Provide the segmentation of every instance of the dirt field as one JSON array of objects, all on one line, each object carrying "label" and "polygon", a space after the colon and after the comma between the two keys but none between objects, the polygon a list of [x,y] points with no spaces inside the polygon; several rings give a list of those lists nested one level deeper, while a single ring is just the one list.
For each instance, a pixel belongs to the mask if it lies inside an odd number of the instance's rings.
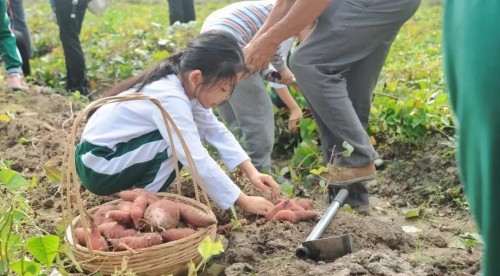
[{"label": "dirt field", "polygon": [[[225,275],[476,275],[479,269],[480,243],[472,247],[461,246],[464,234],[477,232],[465,209],[451,203],[451,199],[457,188],[458,178],[453,155],[444,155],[446,148],[441,143],[445,138],[434,137],[418,148],[405,145],[382,145],[378,149],[389,162],[388,167],[379,173],[377,182],[368,186],[372,195],[369,213],[363,215],[344,210],[340,211],[322,237],[326,237],[350,233],[353,237],[355,252],[331,262],[316,262],[299,260],[294,255],[295,249],[314,227],[315,222],[302,222],[298,224],[277,223],[255,224],[256,217],[248,217],[250,224],[239,231],[232,232],[226,235],[228,246],[225,253],[213,259],[208,267],[213,263],[225,266]],[[0,123],[0,160],[13,160],[12,169],[22,172],[27,177],[38,176],[39,185],[29,200],[35,210],[37,224],[50,233],[55,233],[55,226],[61,219],[58,187],[50,184],[45,176],[44,167],[61,168],[66,136],[75,114],[83,104],[70,104],[69,98],[37,88],[30,92],[22,93],[10,93],[0,92],[0,114],[10,112],[16,116],[10,123]],[[401,207],[415,208],[425,203],[422,215],[415,219],[405,219]],[[316,210],[320,213],[325,209],[321,194],[313,193],[311,199]],[[415,226],[419,231],[415,233],[406,233],[401,226]],[[222,223],[230,217],[227,213],[218,212]],[[18,143],[20,136],[32,141],[26,145]]]}]

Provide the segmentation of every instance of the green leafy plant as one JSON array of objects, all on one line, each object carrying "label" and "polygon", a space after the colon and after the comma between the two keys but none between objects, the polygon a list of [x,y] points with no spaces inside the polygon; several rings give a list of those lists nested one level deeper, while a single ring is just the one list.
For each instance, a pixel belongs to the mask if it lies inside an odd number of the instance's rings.
[{"label": "green leafy plant", "polygon": [[203,240],[198,247],[198,251],[202,258],[201,262],[197,266],[192,262],[189,263],[188,268],[189,268],[188,273],[189,276],[193,276],[198,275],[197,272],[204,267],[207,262],[211,257],[219,254],[225,251],[221,240],[213,241],[210,236],[206,236]]},{"label": "green leafy plant", "polygon": [[[2,210],[0,216],[0,275],[7,275],[11,273],[15,273],[19,275],[42,275],[46,271],[52,269],[54,265],[59,270],[65,273],[65,268],[71,266],[80,271],[82,271],[76,263],[72,253],[66,245],[61,245],[61,238],[55,235],[51,235],[45,232],[36,226],[32,216],[32,211],[28,201],[26,201],[28,191],[36,187],[37,179],[34,177],[28,181],[23,175],[9,168],[10,162],[6,161],[0,161],[0,191],[4,196],[5,200],[0,203],[0,210]],[[30,234],[24,230],[30,228]],[[61,255],[66,256],[61,259]]]}]

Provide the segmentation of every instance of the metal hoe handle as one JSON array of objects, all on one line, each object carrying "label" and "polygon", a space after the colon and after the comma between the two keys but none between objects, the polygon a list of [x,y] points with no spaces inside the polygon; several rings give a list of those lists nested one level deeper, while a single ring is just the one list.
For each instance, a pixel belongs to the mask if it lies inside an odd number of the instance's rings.
[{"label": "metal hoe handle", "polygon": [[[345,189],[341,189],[335,197],[317,224],[308,236],[305,241],[315,240],[319,238],[329,224],[332,219],[341,207],[348,196],[348,191]],[[297,248],[296,252],[296,256],[302,259],[308,258],[310,253],[308,248],[307,248],[302,245]]]}]

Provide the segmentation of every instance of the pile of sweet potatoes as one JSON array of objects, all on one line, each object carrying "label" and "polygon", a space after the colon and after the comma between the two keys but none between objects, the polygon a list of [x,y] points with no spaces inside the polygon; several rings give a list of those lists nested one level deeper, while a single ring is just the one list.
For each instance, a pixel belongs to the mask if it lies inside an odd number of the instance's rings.
[{"label": "pile of sweet potatoes", "polygon": [[[91,214],[87,212],[87,216],[90,221],[89,237],[92,249],[104,251],[115,251],[136,250],[184,238],[196,233],[198,227],[206,227],[218,222],[198,208],[180,202],[176,202],[161,198],[154,194],[141,189],[121,191],[119,195],[122,200],[117,204],[109,204],[101,206]],[[87,246],[83,227],[77,227],[74,232],[79,244]]]},{"label": "pile of sweet potatoes", "polygon": [[269,211],[265,218],[268,221],[287,221],[291,223],[297,223],[301,221],[305,221],[312,220],[316,219],[317,215],[312,206],[310,202],[304,199],[285,199],[277,202],[277,203],[271,211]]}]

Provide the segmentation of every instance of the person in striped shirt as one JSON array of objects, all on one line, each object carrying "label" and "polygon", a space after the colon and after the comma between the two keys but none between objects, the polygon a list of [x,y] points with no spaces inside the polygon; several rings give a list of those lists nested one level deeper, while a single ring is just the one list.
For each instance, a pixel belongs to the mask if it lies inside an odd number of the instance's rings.
[{"label": "person in striped shirt", "polygon": [[[258,71],[238,83],[230,100],[217,108],[219,115],[230,129],[238,136],[243,137],[243,143],[253,163],[259,171],[271,172],[271,155],[274,143],[274,113],[273,104],[269,96],[264,82]],[[262,26],[267,18],[275,1],[245,1],[233,3],[214,12],[207,17],[201,29],[202,33],[211,30],[224,30],[232,34],[237,40],[241,48],[245,47]],[[286,49],[282,55],[278,49],[275,53],[275,57],[271,62],[274,69],[279,72],[281,76],[280,83],[289,84],[294,80],[294,76],[288,68],[285,61],[288,51],[293,43],[294,37],[290,37],[282,43],[280,49]],[[290,114],[297,120],[302,116],[301,110],[287,89],[281,96],[287,102],[289,107],[295,107],[296,112]]]},{"label": "person in striped shirt", "polygon": [[[190,42],[184,50],[163,60],[153,68],[125,81],[108,91],[105,95],[128,94],[140,92],[158,99],[173,119],[185,140],[208,195],[220,208],[225,209],[235,204],[247,212],[255,214],[264,214],[273,207],[272,203],[263,197],[245,195],[209,154],[202,141],[214,147],[218,152],[226,167],[231,170],[237,167],[245,173],[252,184],[270,196],[277,197],[280,192],[278,184],[268,175],[260,173],[251,163],[248,156],[231,133],[213,114],[212,108],[228,100],[237,82],[247,70],[242,52],[235,39],[226,32],[212,31],[201,34]],[[106,104],[95,111],[89,119],[83,131],[81,142],[77,145],[75,157],[77,172],[83,185],[91,192],[100,195],[109,195],[129,188],[140,187],[153,192],[164,191],[176,177],[172,155],[172,149],[163,118],[157,107],[149,101],[137,101],[122,102]],[[178,136],[172,131],[174,144],[180,164],[190,169]]]}]

